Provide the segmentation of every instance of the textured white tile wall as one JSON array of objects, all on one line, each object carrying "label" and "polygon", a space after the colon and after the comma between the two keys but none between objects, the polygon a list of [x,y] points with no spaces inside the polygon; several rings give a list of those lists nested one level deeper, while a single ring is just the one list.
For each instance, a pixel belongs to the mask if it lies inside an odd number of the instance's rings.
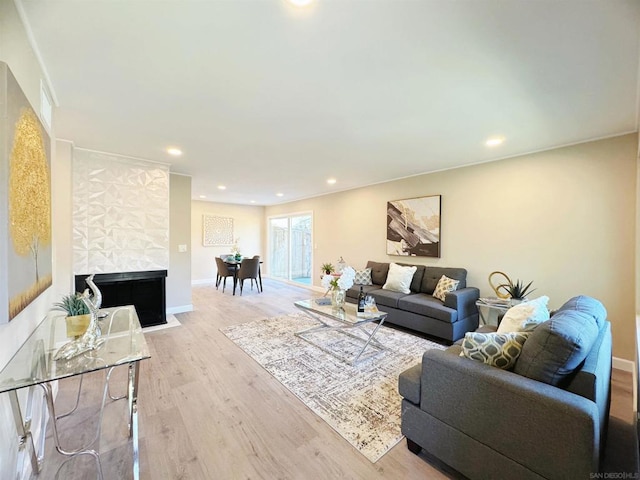
[{"label": "textured white tile wall", "polygon": [[169,166],[117,155],[75,148],[73,158],[73,252],[74,274],[123,272],[167,269],[169,262]]}]

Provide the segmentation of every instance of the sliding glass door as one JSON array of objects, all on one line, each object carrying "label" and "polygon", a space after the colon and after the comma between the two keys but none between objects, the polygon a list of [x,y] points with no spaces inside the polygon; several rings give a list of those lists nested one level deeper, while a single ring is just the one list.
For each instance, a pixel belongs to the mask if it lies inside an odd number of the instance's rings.
[{"label": "sliding glass door", "polygon": [[312,215],[309,213],[270,218],[268,222],[269,236],[269,261],[270,273],[272,277],[309,285],[311,284],[312,261]]}]

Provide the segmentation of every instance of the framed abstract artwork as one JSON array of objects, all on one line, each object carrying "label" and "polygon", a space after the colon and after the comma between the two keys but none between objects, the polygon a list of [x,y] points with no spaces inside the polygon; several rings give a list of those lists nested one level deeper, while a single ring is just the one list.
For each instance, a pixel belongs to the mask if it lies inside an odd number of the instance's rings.
[{"label": "framed abstract artwork", "polygon": [[207,215],[203,215],[203,246],[222,246],[234,244],[233,235],[233,218]]},{"label": "framed abstract artwork", "polygon": [[50,138],[6,63],[0,62],[0,218],[9,219],[0,225],[0,323],[5,323],[14,318],[52,284],[51,199],[50,170]]},{"label": "framed abstract artwork", "polygon": [[413,256],[440,257],[441,195],[436,195],[392,201],[387,202],[387,255]]}]

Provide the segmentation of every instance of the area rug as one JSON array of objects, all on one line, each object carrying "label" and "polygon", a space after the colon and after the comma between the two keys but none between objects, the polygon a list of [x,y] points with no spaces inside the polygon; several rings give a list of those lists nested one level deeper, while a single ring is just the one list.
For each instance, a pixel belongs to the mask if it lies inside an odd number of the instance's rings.
[{"label": "area rug", "polygon": [[[435,343],[382,325],[375,338],[386,348],[380,354],[366,359],[353,366],[325,352],[316,346],[294,335],[299,331],[319,324],[301,312],[285,316],[260,320],[221,329],[224,334],[271,374],[368,459],[374,463],[403,438],[400,430],[401,398],[397,391],[398,375],[403,371],[421,361],[424,351],[431,348],[442,349],[447,348]],[[349,355],[362,344],[338,332],[323,332],[312,335],[313,341],[331,350]]]}]

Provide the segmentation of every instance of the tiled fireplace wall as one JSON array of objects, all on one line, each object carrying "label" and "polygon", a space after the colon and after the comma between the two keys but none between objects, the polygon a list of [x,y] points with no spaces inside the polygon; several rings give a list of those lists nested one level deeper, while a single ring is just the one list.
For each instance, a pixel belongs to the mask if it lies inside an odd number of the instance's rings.
[{"label": "tiled fireplace wall", "polygon": [[75,148],[73,158],[73,262],[75,274],[167,270],[169,263],[169,167],[165,165],[127,157]]}]

